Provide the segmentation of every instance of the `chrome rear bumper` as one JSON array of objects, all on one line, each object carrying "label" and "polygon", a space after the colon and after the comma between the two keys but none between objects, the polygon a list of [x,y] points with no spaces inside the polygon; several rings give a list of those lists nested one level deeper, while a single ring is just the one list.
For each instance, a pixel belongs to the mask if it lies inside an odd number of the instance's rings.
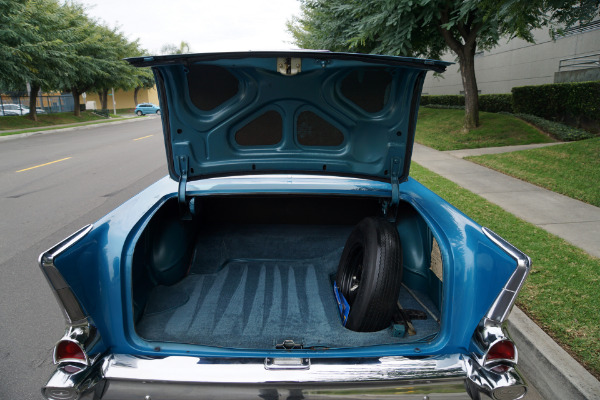
[{"label": "chrome rear bumper", "polygon": [[501,375],[484,370],[469,357],[460,354],[416,359],[393,357],[354,359],[283,359],[223,359],[188,357],[173,357],[153,358],[114,354],[100,359],[93,365],[75,373],[67,373],[64,367],[59,367],[42,391],[45,398],[55,400],[88,399],[150,400],[227,399],[355,399],[451,399],[490,398],[502,400],[523,398],[527,388],[515,368]]}]

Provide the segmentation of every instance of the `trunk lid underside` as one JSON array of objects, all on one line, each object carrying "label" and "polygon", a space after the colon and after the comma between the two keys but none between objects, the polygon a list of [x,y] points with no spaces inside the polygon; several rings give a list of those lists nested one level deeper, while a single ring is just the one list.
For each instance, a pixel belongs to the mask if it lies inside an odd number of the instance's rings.
[{"label": "trunk lid underside", "polygon": [[133,65],[153,67],[159,92],[170,176],[176,180],[193,180],[216,176],[292,172],[362,177],[387,181],[407,178],[421,88],[427,70],[444,71],[448,62],[399,57],[337,53],[292,51],[278,52],[222,53],[134,58],[129,60]]}]

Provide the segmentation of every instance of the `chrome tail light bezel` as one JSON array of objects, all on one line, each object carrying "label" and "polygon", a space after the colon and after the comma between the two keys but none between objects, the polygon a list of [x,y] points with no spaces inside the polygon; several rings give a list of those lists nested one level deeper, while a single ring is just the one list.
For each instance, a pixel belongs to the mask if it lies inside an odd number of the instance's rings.
[{"label": "chrome tail light bezel", "polygon": [[[55,365],[71,364],[75,364],[87,367],[88,366],[92,365],[99,354],[97,354],[93,357],[90,357],[89,352],[99,341],[100,337],[94,325],[87,320],[85,322],[75,325],[68,325],[65,333],[55,346],[53,352],[53,361]],[[58,353],[57,353],[59,345],[65,342],[73,343],[81,349],[84,356],[83,360],[76,358],[60,358]]]}]

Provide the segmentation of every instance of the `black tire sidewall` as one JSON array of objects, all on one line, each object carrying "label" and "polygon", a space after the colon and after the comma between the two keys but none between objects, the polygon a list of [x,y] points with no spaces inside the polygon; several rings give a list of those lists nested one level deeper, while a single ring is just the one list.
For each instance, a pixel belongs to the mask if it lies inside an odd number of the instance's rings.
[{"label": "black tire sidewall", "polygon": [[350,235],[344,248],[338,269],[336,280],[344,297],[349,296],[348,275],[351,271],[352,254],[358,246],[362,246],[363,257],[362,264],[362,272],[359,286],[353,300],[350,304],[350,311],[345,327],[351,330],[362,332],[369,332],[382,330],[389,326],[395,309],[402,278],[402,251],[398,233],[394,225],[384,219],[370,217],[364,219],[358,224]]}]

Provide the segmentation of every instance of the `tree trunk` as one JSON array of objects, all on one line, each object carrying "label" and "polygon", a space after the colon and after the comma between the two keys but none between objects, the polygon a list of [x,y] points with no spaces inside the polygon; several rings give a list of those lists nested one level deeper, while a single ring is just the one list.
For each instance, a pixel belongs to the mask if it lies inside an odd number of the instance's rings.
[{"label": "tree trunk", "polygon": [[98,92],[101,104],[101,109],[104,110],[108,109],[107,103],[108,89],[102,89],[102,90]]},{"label": "tree trunk", "polygon": [[134,103],[137,108],[138,102],[138,96],[139,90],[142,88],[140,87],[136,87],[134,90]]},{"label": "tree trunk", "polygon": [[81,115],[80,108],[80,96],[81,92],[76,88],[71,89],[74,102],[74,116],[78,117]]},{"label": "tree trunk", "polygon": [[443,26],[449,22],[450,10],[446,8],[441,11],[440,23],[438,29],[450,49],[458,56],[465,97],[465,117],[463,129],[465,131],[475,128],[479,125],[479,113],[478,92],[474,64],[475,53],[477,45],[477,34],[482,27],[481,23],[477,24],[472,24],[473,18],[469,17],[467,22],[459,22],[456,26],[459,36],[457,39],[452,33]]},{"label": "tree trunk", "polygon": [[465,109],[464,130],[467,131],[476,128],[479,124],[479,112],[478,91],[474,63],[475,45],[470,48],[465,48],[463,54],[459,58],[460,69],[465,95]]},{"label": "tree trunk", "polygon": [[33,121],[37,121],[37,112],[36,108],[37,104],[37,95],[40,89],[40,86],[32,83],[30,89],[29,106],[30,112],[28,116],[29,119]]},{"label": "tree trunk", "polygon": [[102,91],[98,91],[97,93],[99,97],[99,103],[100,109],[101,109],[105,108],[103,106],[104,104],[103,95]]}]

